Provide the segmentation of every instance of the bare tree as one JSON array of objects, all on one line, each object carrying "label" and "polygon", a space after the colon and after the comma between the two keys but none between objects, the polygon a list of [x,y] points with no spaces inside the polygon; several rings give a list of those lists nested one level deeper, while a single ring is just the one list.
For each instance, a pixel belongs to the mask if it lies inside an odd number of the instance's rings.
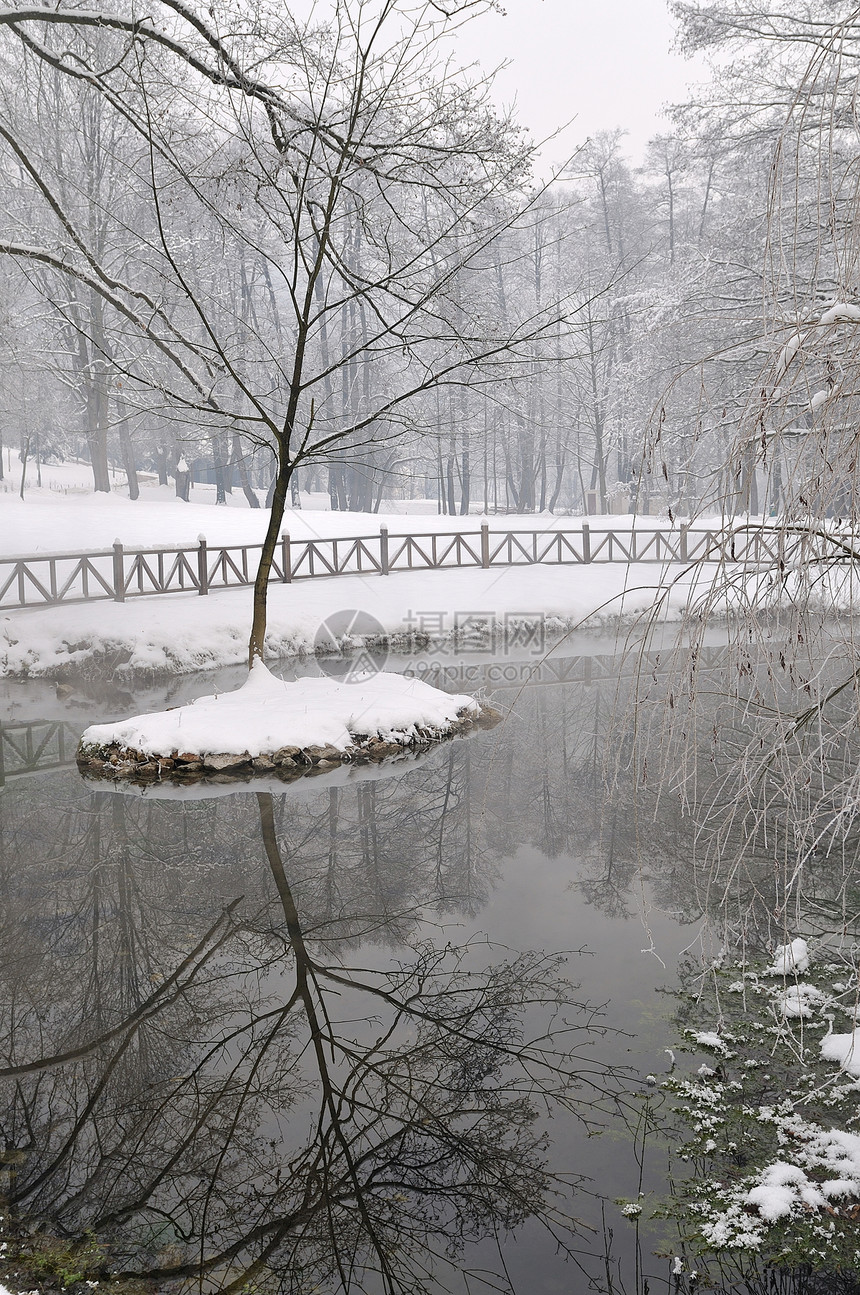
[{"label": "bare tree", "polygon": [[[506,327],[474,324],[458,286],[463,276],[482,271],[493,240],[523,214],[529,148],[488,105],[486,84],[469,82],[438,57],[439,41],[473,6],[443,14],[434,4],[410,10],[393,0],[378,7],[337,2],[326,25],[263,9],[254,21],[219,9],[206,21],[171,0],[158,0],[159,23],[126,11],[16,10],[0,16],[8,60],[37,64],[40,75],[66,77],[139,142],[130,177],[142,206],[135,264],[125,269],[111,264],[68,209],[51,176],[50,158],[20,102],[6,140],[39,195],[52,237],[39,245],[8,233],[0,239],[0,252],[74,280],[103,303],[110,320],[110,363],[129,391],[158,392],[173,420],[238,433],[272,453],[276,467],[269,520],[255,586],[250,659],[264,653],[267,587],[291,481],[298,467],[324,462],[341,446],[357,455],[395,440],[412,421],[418,399],[433,388],[491,381],[497,364],[529,366],[542,340],[556,335],[563,315],[555,304],[510,315]],[[261,270],[238,306],[222,291],[219,263],[201,253],[204,240],[229,258]]]}]

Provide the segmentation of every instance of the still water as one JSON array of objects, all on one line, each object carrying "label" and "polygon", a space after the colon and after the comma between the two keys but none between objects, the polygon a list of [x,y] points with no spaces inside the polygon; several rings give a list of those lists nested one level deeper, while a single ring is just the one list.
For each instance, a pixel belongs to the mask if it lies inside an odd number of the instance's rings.
[{"label": "still water", "polygon": [[[4,1004],[0,1129],[5,1142],[2,1189],[13,1220],[39,1220],[52,1238],[89,1238],[88,1276],[118,1290],[248,1291],[427,1290],[638,1293],[695,1289],[671,1270],[682,1247],[675,1223],[632,1224],[621,1206],[666,1191],[666,1149],[641,1141],[641,1094],[672,1067],[679,964],[709,952],[719,935],[697,867],[695,833],[677,798],[649,786],[622,722],[633,667],[608,641],[570,639],[544,666],[510,657],[505,678],[489,657],[403,658],[394,665],[456,688],[483,686],[506,716],[500,727],[373,770],[343,771],[280,788],[256,783],[207,795],[86,785],[72,763],[75,733],[91,722],[173,704],[241,681],[234,671],[135,689],[108,679],[60,690],[41,683],[5,685],[0,833],[3,903],[0,930],[0,991]],[[67,1273],[69,1289],[84,1290],[81,1273]]]}]

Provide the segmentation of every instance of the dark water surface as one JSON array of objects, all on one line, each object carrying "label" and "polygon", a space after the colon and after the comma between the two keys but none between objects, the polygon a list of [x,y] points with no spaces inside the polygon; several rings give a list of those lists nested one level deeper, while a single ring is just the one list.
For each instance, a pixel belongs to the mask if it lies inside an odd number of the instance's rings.
[{"label": "dark water surface", "polygon": [[507,718],[498,728],[361,776],[308,779],[270,795],[248,788],[211,799],[91,788],[70,764],[76,732],[91,722],[167,705],[240,682],[234,671],[140,689],[110,680],[61,690],[42,683],[4,685],[4,786],[0,796],[0,989],[5,1009],[0,1131],[5,1139],[3,1192],[15,1217],[40,1219],[62,1237],[94,1232],[111,1268],[133,1289],[288,1291],[449,1289],[542,1292],[679,1290],[670,1273],[675,1244],[669,1224],[637,1234],[615,1201],[665,1189],[661,1154],[649,1151],[642,1169],[636,1119],[645,1076],[668,1070],[679,956],[712,938],[694,873],[692,833],[673,801],[642,798],[622,749],[613,749],[616,789],[605,795],[607,748],[627,669],[608,642],[570,642],[543,668],[511,656],[506,679],[487,657],[398,664],[455,686],[485,684]]}]

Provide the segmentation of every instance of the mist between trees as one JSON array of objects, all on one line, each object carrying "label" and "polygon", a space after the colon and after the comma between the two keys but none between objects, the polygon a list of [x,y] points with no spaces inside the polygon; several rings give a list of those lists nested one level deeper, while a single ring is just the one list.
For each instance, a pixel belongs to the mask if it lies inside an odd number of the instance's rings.
[{"label": "mist between trees", "polygon": [[[186,495],[191,477],[215,482],[218,500],[241,487],[249,504],[297,502],[299,488],[327,494],[335,509],[375,510],[383,496],[433,499],[440,511],[689,511],[721,501],[752,512],[782,507],[816,437],[833,433],[838,337],[799,358],[764,431],[757,424],[768,367],[820,301],[851,296],[852,124],[839,107],[850,88],[853,26],[839,27],[840,5],[824,5],[821,23],[747,18],[742,3],[675,6],[687,45],[704,50],[741,38],[746,52],[698,101],[677,109],[675,132],[654,139],[639,170],[625,159],[623,129],[591,139],[543,185],[534,179],[532,143],[515,122],[494,110],[480,70],[457,71],[449,34],[482,5],[337,4],[305,21],[278,6],[215,4],[205,11],[159,0],[144,10],[126,3],[47,10],[17,4],[0,12],[0,130],[6,198],[2,227],[3,441],[44,455],[88,457],[97,490],[110,490],[110,465],[124,468],[133,498],[143,468]],[[784,175],[799,201],[785,205]]]}]

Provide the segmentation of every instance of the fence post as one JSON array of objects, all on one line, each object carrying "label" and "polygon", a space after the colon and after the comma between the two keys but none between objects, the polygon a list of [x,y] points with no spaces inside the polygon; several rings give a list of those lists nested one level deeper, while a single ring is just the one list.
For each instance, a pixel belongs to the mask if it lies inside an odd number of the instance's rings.
[{"label": "fence post", "polygon": [[489,528],[488,523],[482,523],[481,528],[481,564],[483,569],[488,569],[490,565]]},{"label": "fence post", "polygon": [[583,563],[591,563],[591,558],[590,529],[589,524],[584,522],[582,525],[582,541]]},{"label": "fence post", "polygon": [[289,532],[282,532],[281,540],[282,552],[282,582],[290,583],[292,579],[291,562],[291,544]]},{"label": "fence post", "polygon": [[125,581],[123,545],[117,538],[113,545],[113,568],[114,600],[118,602],[125,602]]},{"label": "fence post", "polygon": [[197,556],[198,578],[198,594],[203,596],[208,594],[208,561],[207,542],[204,534],[198,535],[198,552]]},{"label": "fence post", "polygon": [[688,560],[688,537],[689,523],[683,523],[680,529],[680,560],[686,563]]},{"label": "fence post", "polygon": [[389,574],[389,557],[388,534],[388,528],[383,525],[380,529],[380,560],[381,572],[384,576]]}]

